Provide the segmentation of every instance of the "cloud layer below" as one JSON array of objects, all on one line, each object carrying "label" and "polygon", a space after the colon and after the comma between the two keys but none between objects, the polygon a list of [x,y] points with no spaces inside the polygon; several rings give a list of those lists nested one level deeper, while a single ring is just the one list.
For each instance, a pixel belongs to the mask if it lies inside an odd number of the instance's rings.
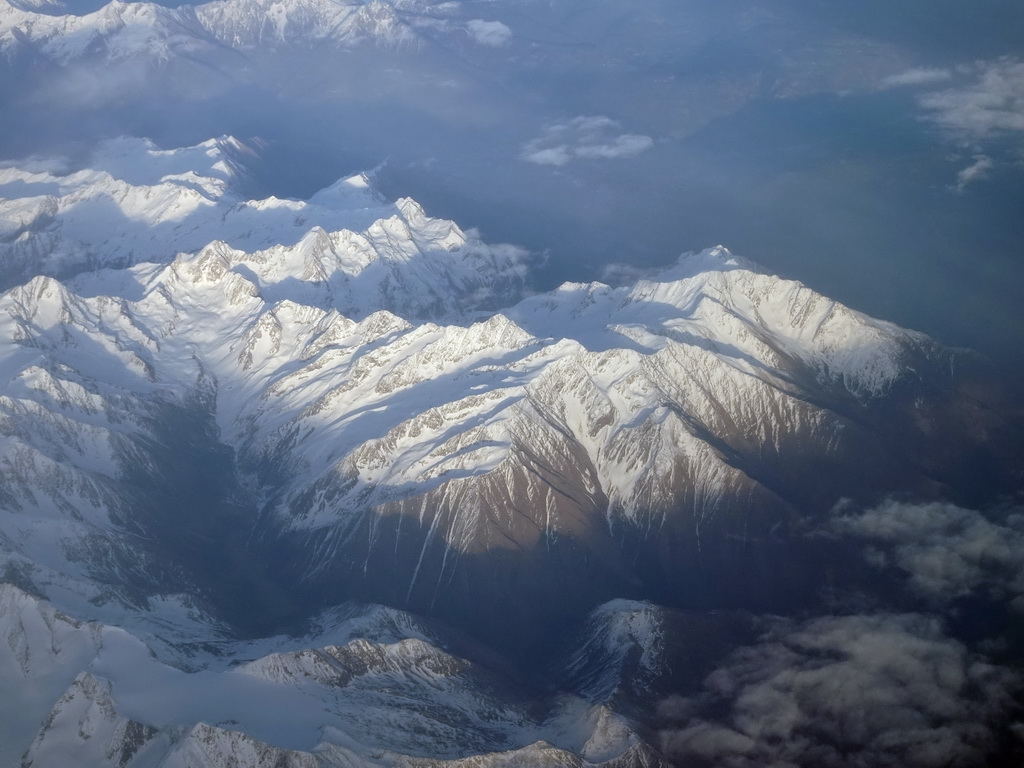
[{"label": "cloud layer below", "polygon": [[891,501],[861,513],[840,510],[830,524],[831,532],[863,539],[871,545],[868,554],[870,561],[880,567],[894,566],[907,574],[911,587],[921,596],[935,603],[967,596],[981,589],[996,599],[1004,599],[1016,610],[1024,612],[1024,514],[1005,514],[1002,520],[995,521],[978,512],[946,503],[907,504]]},{"label": "cloud layer below", "polygon": [[857,766],[922,768],[981,765],[997,741],[998,722],[1018,681],[1009,671],[989,665],[958,642],[945,636],[939,620],[918,614],[880,615],[818,618],[795,626],[784,622],[757,644],[736,650],[705,682],[706,694],[691,700],[675,698],[662,702],[662,715],[681,724],[662,731],[662,748],[684,765],[749,768],[773,765],[842,768]]},{"label": "cloud layer below", "polygon": [[983,61],[954,68],[916,68],[885,78],[881,83],[885,88],[910,87],[923,90],[917,101],[925,112],[926,119],[942,127],[959,143],[968,146],[972,162],[958,173],[954,189],[961,192],[970,184],[988,176],[997,165],[986,145],[1000,138],[1010,137],[1013,142],[1024,132],[1024,62],[1011,58],[1003,58],[993,61]]},{"label": "cloud layer below", "polygon": [[960,134],[975,138],[986,137],[998,132],[1024,131],[1024,63],[1011,59],[1002,59],[994,62],[980,63],[966,70],[971,77],[971,82],[932,92],[921,97],[920,103],[930,114],[931,119],[943,126]]}]

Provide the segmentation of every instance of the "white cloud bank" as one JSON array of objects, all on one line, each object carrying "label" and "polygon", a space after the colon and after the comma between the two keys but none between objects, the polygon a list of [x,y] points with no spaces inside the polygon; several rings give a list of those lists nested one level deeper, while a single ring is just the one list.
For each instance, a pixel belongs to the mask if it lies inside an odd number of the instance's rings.
[{"label": "white cloud bank", "polygon": [[840,510],[829,526],[832,532],[864,539],[875,548],[869,551],[870,561],[879,566],[893,565],[906,573],[913,590],[936,603],[966,596],[978,590],[984,590],[993,597],[1005,599],[1016,610],[1024,612],[1024,514],[1010,514],[998,523],[977,512],[946,503],[908,504],[891,501],[861,513]]},{"label": "white cloud bank", "polygon": [[535,164],[561,167],[575,160],[616,159],[636,156],[652,147],[654,142],[650,136],[621,133],[621,124],[607,117],[599,116],[580,116],[569,121],[549,126],[542,136],[525,144],[521,154],[522,159]]},{"label": "white cloud bank", "polygon": [[[684,765],[744,768],[779,766],[810,768],[890,767],[923,768],[983,765],[985,757],[996,745],[996,731],[1018,682],[1011,672],[988,664],[945,635],[938,620],[917,614],[883,615],[818,618],[796,626],[785,624],[757,644],[736,650],[705,682],[706,694],[698,699],[673,698],[662,703],[661,715],[681,720],[679,727],[662,730],[661,745],[669,757]],[[705,717],[692,718],[694,712],[708,713]]]}]

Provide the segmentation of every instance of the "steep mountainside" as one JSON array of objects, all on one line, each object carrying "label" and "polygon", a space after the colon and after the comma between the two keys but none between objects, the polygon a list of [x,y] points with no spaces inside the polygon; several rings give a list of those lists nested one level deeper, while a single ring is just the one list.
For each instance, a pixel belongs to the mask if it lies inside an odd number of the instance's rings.
[{"label": "steep mountainside", "polygon": [[[0,170],[2,255],[8,280],[42,272],[0,295],[0,559],[5,580],[6,676],[45,681],[8,728],[29,766],[55,765],[60,754],[89,754],[94,765],[228,765],[241,754],[253,765],[658,765],[643,722],[666,680],[687,677],[670,666],[676,632],[743,634],[742,617],[702,623],[680,609],[785,610],[815,599],[832,561],[801,529],[846,496],[868,503],[893,494],[983,502],[1021,482],[1013,421],[976,357],[852,310],[717,247],[691,255],[630,285],[574,284],[523,298],[524,254],[513,246],[487,246],[407,199],[385,205],[362,175],[341,181],[306,201],[243,199],[245,146],[227,138],[166,152],[134,139],[106,143],[91,169],[68,172],[42,159]],[[521,670],[544,668],[562,681],[554,692]],[[27,594],[46,598],[66,613],[120,628],[78,624]],[[135,668],[109,656],[121,644]]]}]

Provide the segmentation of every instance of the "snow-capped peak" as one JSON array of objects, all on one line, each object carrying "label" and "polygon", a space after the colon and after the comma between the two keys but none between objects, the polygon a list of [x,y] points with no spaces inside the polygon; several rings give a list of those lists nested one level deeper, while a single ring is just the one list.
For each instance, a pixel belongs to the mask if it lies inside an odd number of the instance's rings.
[{"label": "snow-capped peak", "polygon": [[171,261],[180,253],[197,254],[206,261],[213,251],[228,259],[221,271],[237,269],[249,275],[270,300],[295,299],[321,304],[327,300],[355,317],[399,306],[414,317],[467,313],[478,306],[499,307],[513,302],[522,284],[524,252],[510,246],[487,246],[463,232],[452,222],[430,218],[419,205],[407,197],[389,205],[376,193],[367,174],[345,177],[304,201],[277,198],[247,199],[242,192],[253,150],[230,136],[186,148],[162,151],[145,139],[123,138],[101,143],[88,169],[66,172],[59,162],[38,160],[0,168],[0,232],[8,242],[0,252],[8,284],[41,272],[62,277],[100,267]]},{"label": "snow-capped peak", "polygon": [[121,137],[103,141],[93,153],[89,167],[136,186],[154,186],[162,181],[193,178],[198,180],[217,179],[225,183],[225,189],[237,190],[236,183],[247,174],[246,163],[255,158],[257,152],[234,137],[227,135],[205,141],[191,147],[162,150],[147,138]]},{"label": "snow-capped peak", "polygon": [[[325,44],[348,48],[367,42],[387,47],[398,47],[418,43],[422,29],[446,30],[461,37],[466,35],[461,25],[448,21],[457,4],[441,0],[404,0],[397,2],[350,0],[218,0],[199,5],[170,8],[151,2],[112,0],[96,11],[82,15],[67,13],[62,6],[45,6],[31,0],[0,0],[0,51],[13,56],[25,44],[63,64],[82,58],[99,57],[114,61],[130,61],[148,57],[162,63],[176,55],[215,54],[218,48],[249,50],[288,46],[307,47]],[[473,36],[482,45],[494,44],[486,34]]]},{"label": "snow-capped peak", "polygon": [[[239,188],[246,148],[226,137],[177,151],[130,139],[105,144],[92,168],[72,170],[44,160],[0,168],[5,267],[27,270],[32,278],[0,294],[0,569],[80,615],[129,626],[165,657],[202,664],[218,648],[247,664],[207,677],[169,668],[128,632],[64,620],[20,592],[0,592],[0,684],[30,675],[47,681],[36,699],[6,719],[26,747],[48,708],[58,702],[31,755],[86,748],[103,767],[140,739],[137,765],[229,765],[234,754],[275,764],[348,764],[426,754],[443,761],[490,754],[481,765],[536,761],[659,764],[616,707],[665,671],[664,612],[650,603],[612,599],[641,593],[649,583],[683,594],[693,573],[726,573],[734,584],[735,553],[775,541],[795,512],[816,513],[847,492],[929,489],[962,471],[957,458],[985,449],[988,415],[958,388],[949,352],[915,333],[872,319],[716,247],[621,285],[573,283],[520,300],[525,254],[514,246],[488,246],[452,222],[430,218],[412,199],[382,203],[365,175],[350,176],[307,200],[246,199]],[[439,644],[404,613],[368,615],[320,643],[271,639],[228,647],[227,632],[274,633],[354,596],[457,623],[480,636],[523,646],[582,607],[594,609],[565,676],[578,694],[542,724],[468,658]],[[404,703],[401,723],[388,718],[397,696]]]}]

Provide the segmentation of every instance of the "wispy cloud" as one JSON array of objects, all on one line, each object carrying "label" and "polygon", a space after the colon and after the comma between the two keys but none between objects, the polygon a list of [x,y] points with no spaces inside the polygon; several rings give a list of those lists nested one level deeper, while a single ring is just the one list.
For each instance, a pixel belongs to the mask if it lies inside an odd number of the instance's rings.
[{"label": "wispy cloud", "polygon": [[614,159],[632,157],[649,149],[654,143],[651,137],[644,135],[621,133],[621,123],[604,116],[580,116],[569,121],[552,125],[546,128],[542,136],[529,142],[523,146],[521,157],[528,162],[559,167],[576,160]]},{"label": "wispy cloud", "polygon": [[957,178],[957,183],[955,188],[959,191],[963,191],[967,185],[974,181],[984,178],[994,166],[994,163],[990,157],[982,154],[975,156],[973,163],[959,172]]},{"label": "wispy cloud", "polygon": [[1000,154],[1005,152],[1007,137],[1012,145],[1024,139],[1024,63],[1010,57],[996,60],[982,61],[949,69],[917,68],[886,78],[881,82],[884,87],[912,87],[917,89],[917,100],[926,120],[940,126],[959,147],[958,161],[970,163],[958,172],[956,182],[950,188],[960,193],[969,185],[985,178],[1000,162]]},{"label": "wispy cloud", "polygon": [[885,78],[882,83],[887,87],[908,87],[927,85],[933,85],[951,80],[953,75],[949,69],[931,68],[916,68]]}]

